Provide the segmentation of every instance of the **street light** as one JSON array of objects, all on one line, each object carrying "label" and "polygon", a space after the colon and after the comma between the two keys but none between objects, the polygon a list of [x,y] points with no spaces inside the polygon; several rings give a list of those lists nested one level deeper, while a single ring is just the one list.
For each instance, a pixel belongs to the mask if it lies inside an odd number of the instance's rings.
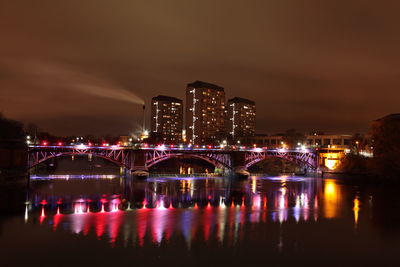
[{"label": "street light", "polygon": [[359,153],[359,141],[354,142],[356,143],[356,149],[358,155]]}]

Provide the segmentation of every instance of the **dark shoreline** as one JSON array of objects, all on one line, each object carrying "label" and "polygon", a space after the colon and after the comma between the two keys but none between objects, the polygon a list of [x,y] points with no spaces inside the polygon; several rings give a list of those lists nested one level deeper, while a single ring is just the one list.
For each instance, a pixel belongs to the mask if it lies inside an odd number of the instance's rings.
[{"label": "dark shoreline", "polygon": [[326,179],[332,178],[340,181],[347,184],[362,185],[367,185],[384,186],[393,185],[400,186],[400,179],[390,178],[383,177],[370,172],[322,172],[321,178]]}]

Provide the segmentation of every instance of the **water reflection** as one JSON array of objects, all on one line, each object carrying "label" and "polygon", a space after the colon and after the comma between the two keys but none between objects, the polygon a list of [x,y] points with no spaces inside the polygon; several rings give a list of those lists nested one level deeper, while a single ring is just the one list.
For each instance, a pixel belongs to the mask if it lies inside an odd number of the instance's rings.
[{"label": "water reflection", "polygon": [[353,204],[354,220],[355,228],[357,228],[358,224],[359,215],[360,207],[360,202],[358,194],[357,194],[354,199],[353,201],[354,205]]},{"label": "water reflection", "polygon": [[[32,181],[29,199],[26,205],[25,218],[26,223],[38,222],[43,225],[48,225],[55,231],[66,231],[85,236],[93,234],[99,239],[106,238],[112,247],[118,245],[143,247],[146,243],[159,245],[175,237],[183,237],[189,249],[194,241],[215,241],[224,246],[233,246],[245,238],[257,237],[257,232],[251,230],[252,225],[272,223],[282,224],[286,222],[296,223],[338,218],[346,206],[342,203],[344,196],[336,182],[332,180],[324,180],[312,178],[288,177],[262,178],[253,176],[247,181],[234,181],[222,178],[204,178],[150,179],[143,181],[114,177],[69,177],[48,180],[37,177]],[[354,201],[354,221],[357,226],[360,204],[358,196]],[[277,242],[278,247],[282,248],[283,244],[281,233]]]},{"label": "water reflection", "polygon": [[324,211],[326,219],[327,218],[335,218],[338,214],[338,210],[340,207],[340,200],[341,202],[339,188],[336,184],[334,180],[326,180],[324,186],[324,192],[325,206]]}]

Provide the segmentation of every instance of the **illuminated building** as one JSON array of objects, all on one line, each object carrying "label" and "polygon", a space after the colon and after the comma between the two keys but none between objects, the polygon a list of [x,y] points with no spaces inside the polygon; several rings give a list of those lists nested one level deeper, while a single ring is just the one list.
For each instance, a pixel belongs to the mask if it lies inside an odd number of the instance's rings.
[{"label": "illuminated building", "polygon": [[305,136],[305,143],[299,143],[294,147],[289,147],[285,142],[285,135],[274,135],[270,136],[266,134],[256,134],[251,138],[251,142],[256,145],[262,147],[267,147],[273,149],[281,148],[296,149],[318,149],[319,155],[319,166],[323,166],[330,170],[334,170],[340,165],[346,154],[350,152],[352,139],[352,135],[334,135],[314,134]]},{"label": "illuminated building", "polygon": [[317,134],[313,134],[306,137],[306,147],[319,149],[319,165],[325,167],[330,170],[335,170],[341,163],[345,156],[345,154],[349,152],[351,148],[352,135],[341,134],[333,135]]},{"label": "illuminated building", "polygon": [[330,170],[334,170],[340,165],[341,161],[345,156],[345,154],[343,150],[337,149],[331,149],[329,150],[321,150],[319,154],[319,165],[327,167]]},{"label": "illuminated building", "polygon": [[[336,149],[334,148],[341,149],[350,149],[351,145],[352,135],[347,135],[343,134],[339,135],[332,135],[315,134],[311,135],[306,135],[306,144],[300,144],[300,146],[303,145],[307,148],[325,148]],[[263,146],[274,148],[281,147],[281,144],[284,138],[284,135],[274,135],[260,134],[256,134],[252,139],[254,143],[258,145]]]},{"label": "illuminated building", "polygon": [[151,109],[151,132],[152,136],[156,136],[160,141],[170,143],[178,143],[182,141],[183,117],[183,104],[182,100],[174,97],[161,95],[152,98]]},{"label": "illuminated building", "polygon": [[128,146],[132,145],[132,142],[133,140],[131,136],[120,136],[118,144],[120,144],[122,146]]},{"label": "illuminated building", "polygon": [[243,141],[255,135],[255,129],[256,109],[255,102],[244,98],[236,97],[228,100],[228,115],[227,126],[229,134],[233,141],[239,140]]},{"label": "illuminated building", "polygon": [[182,132],[182,138],[183,142],[186,142],[187,138],[186,137],[186,129],[183,129]]},{"label": "illuminated building", "polygon": [[308,135],[306,138],[307,145],[308,147],[329,148],[341,148],[350,149],[351,145],[352,135],[344,135],[346,134],[334,135],[314,134],[312,135]]},{"label": "illuminated building", "polygon": [[140,135],[139,140],[142,141],[148,138],[149,136],[149,132],[146,130],[145,130],[141,132]]},{"label": "illuminated building", "polygon": [[251,143],[256,144],[256,145],[261,147],[276,148],[281,148],[283,144],[283,136],[281,135],[276,135],[270,136],[266,134],[255,134],[251,139]]},{"label": "illuminated building", "polygon": [[226,116],[225,101],[225,95],[224,88],[216,85],[200,81],[196,81],[187,85],[186,94],[186,134],[187,142],[194,144],[212,143],[216,143],[224,138],[226,134],[225,121]]}]

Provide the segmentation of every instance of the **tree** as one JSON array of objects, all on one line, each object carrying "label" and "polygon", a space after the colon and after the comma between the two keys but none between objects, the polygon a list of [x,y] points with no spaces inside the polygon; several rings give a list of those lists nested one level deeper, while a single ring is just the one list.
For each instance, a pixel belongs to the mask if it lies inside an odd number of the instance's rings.
[{"label": "tree", "polygon": [[303,134],[296,131],[296,129],[288,129],[283,135],[282,139],[289,148],[292,148],[296,147],[298,143],[304,143],[306,139],[306,136]]},{"label": "tree", "polygon": [[23,129],[23,125],[21,122],[14,120],[8,119],[3,116],[4,115],[0,113],[0,139],[7,140],[17,140],[24,141],[25,139],[25,133]]}]

